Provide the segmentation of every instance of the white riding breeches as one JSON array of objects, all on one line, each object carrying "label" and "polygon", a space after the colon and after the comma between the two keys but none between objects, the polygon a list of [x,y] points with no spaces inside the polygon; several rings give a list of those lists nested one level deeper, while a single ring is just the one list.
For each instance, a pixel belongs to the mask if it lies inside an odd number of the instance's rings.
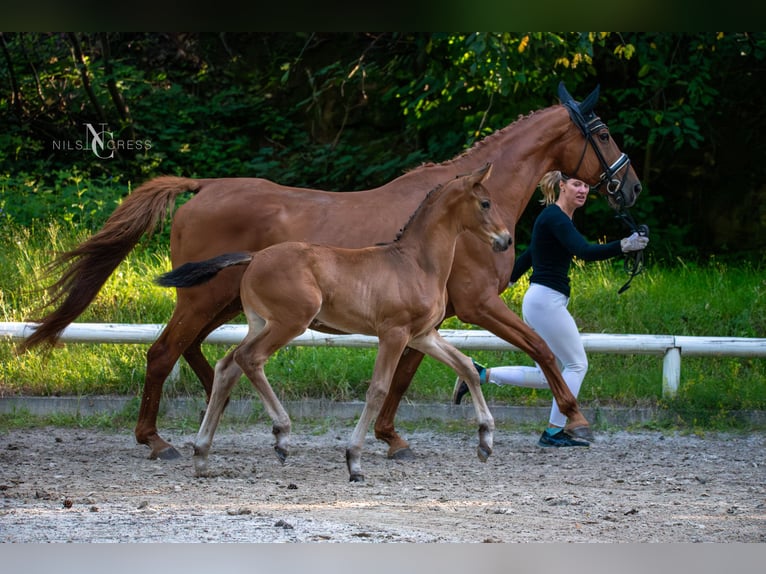
[{"label": "white riding breeches", "polygon": [[[567,307],[569,301],[568,297],[550,288],[538,284],[532,283],[523,297],[522,312],[524,321],[541,336],[557,359],[563,378],[573,395],[577,397],[588,368],[588,361],[578,328]],[[489,382],[501,385],[510,385],[534,388],[550,388],[539,366],[500,366],[489,369]],[[560,411],[554,398],[549,419],[550,424],[564,428],[567,418]]]}]

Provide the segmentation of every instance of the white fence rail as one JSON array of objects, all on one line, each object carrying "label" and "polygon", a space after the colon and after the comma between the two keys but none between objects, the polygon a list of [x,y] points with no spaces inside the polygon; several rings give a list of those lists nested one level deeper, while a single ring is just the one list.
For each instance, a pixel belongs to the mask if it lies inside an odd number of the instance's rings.
[{"label": "white fence rail", "polygon": [[[702,337],[663,335],[643,335],[594,333],[581,335],[586,351],[593,353],[634,354],[655,354],[663,357],[663,396],[675,396],[680,382],[682,356],[715,356],[766,357],[766,338]],[[68,326],[61,335],[61,342],[78,343],[104,343],[129,344],[152,343],[166,325],[160,324],[141,324],[75,323]],[[451,343],[462,350],[519,351],[515,347],[487,331],[442,329],[440,333]],[[377,337],[358,335],[332,335],[310,330],[293,340],[292,344],[296,346],[313,346],[369,348],[378,346]],[[230,345],[240,343],[247,331],[247,325],[222,325],[208,336],[205,343]],[[9,338],[17,341],[25,339],[34,331],[34,323],[12,322],[0,322],[0,338]]]}]

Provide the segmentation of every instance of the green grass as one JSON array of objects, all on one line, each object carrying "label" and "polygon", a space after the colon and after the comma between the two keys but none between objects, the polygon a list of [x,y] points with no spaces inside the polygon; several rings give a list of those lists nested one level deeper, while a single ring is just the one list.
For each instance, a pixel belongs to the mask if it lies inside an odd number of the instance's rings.
[{"label": "green grass", "polygon": [[[729,265],[713,260],[701,265],[679,262],[671,267],[649,266],[623,295],[616,294],[626,277],[619,262],[604,262],[575,265],[572,275],[573,295],[570,308],[583,332],[750,337],[766,337],[766,274],[758,264]],[[683,357],[679,395],[670,402],[661,397],[662,357],[650,355],[617,355],[590,353],[590,369],[579,398],[584,406],[636,406],[659,405],[710,418],[732,410],[766,409],[766,359],[728,357]],[[0,342],[0,395],[89,395],[112,394],[141,396],[148,345],[65,345],[47,354],[36,351],[17,357],[10,342]],[[289,347],[279,351],[267,365],[267,373],[278,395],[285,400],[322,397],[334,400],[363,400],[373,363],[376,349],[316,348]],[[7,226],[0,242],[0,321],[22,321],[31,317],[43,298],[36,289],[45,284],[42,274],[54,253],[70,247],[88,234],[68,227],[43,225],[31,229]],[[152,279],[171,267],[165,242],[155,239],[133,251],[104,287],[99,296],[78,322],[165,323],[174,308],[174,291],[154,286]],[[454,375],[450,369],[427,357],[418,371],[406,400],[446,402],[450,397]],[[489,402],[494,404],[549,405],[550,392],[490,385],[484,391]],[[182,360],[180,378],[165,385],[165,396],[201,396],[203,390],[191,371]],[[474,352],[474,359],[488,365],[533,364],[522,352]],[[522,281],[502,295],[509,306],[519,313],[526,284]],[[252,397],[255,393],[244,378],[235,389],[234,398]],[[204,351],[212,363],[228,350],[220,346],[205,346]],[[445,328],[475,328],[450,318]]]}]

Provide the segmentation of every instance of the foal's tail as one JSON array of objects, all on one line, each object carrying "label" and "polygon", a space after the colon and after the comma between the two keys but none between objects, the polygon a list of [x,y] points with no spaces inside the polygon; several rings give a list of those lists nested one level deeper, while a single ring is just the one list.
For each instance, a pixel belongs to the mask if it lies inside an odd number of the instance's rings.
[{"label": "foal's tail", "polygon": [[48,268],[49,276],[63,269],[60,279],[47,288],[49,299],[42,307],[59,304],[56,309],[40,319],[31,321],[38,324],[34,332],[19,345],[19,351],[23,352],[38,345],[54,345],[64,328],[79,316],[95,298],[103,285],[118,265],[135,246],[144,234],[151,234],[155,229],[174,209],[176,197],[185,192],[197,193],[202,185],[199,181],[180,177],[164,176],[150,180],[133,191],[110,216],[102,229],[74,249],[58,255]]},{"label": "foal's tail", "polygon": [[165,287],[192,287],[206,282],[212,279],[222,270],[228,267],[247,264],[253,259],[253,254],[248,252],[236,252],[222,255],[199,262],[189,262],[171,271],[161,275],[155,280],[156,284]]}]

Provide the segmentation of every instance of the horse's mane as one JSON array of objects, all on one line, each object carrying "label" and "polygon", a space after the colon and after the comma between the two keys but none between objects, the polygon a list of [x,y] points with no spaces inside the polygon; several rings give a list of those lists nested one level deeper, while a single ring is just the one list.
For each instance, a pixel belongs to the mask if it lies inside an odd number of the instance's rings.
[{"label": "horse's mane", "polygon": [[[461,152],[452,158],[439,163],[431,162],[425,162],[404,172],[409,173],[423,169],[435,167],[447,166],[456,162],[464,158],[489,145],[498,139],[505,136],[507,132],[513,129],[521,122],[554,107],[550,107],[531,111],[525,115],[519,115],[515,121],[508,125],[477,141],[469,148]],[[417,208],[413,212],[408,220],[396,235],[394,242],[399,241],[410,225],[412,221],[421,210],[431,195],[437,192],[444,184],[440,184],[428,192],[428,193]],[[388,243],[380,243],[377,245],[385,245]]]},{"label": "horse's mane", "polygon": [[515,121],[508,125],[499,129],[485,137],[476,141],[472,146],[462,151],[452,158],[439,163],[431,162],[426,162],[405,171],[407,173],[426,168],[449,165],[474,153],[478,150],[489,145],[497,139],[505,136],[507,132],[515,128],[517,124],[534,116],[548,110],[556,106],[551,106],[548,108],[534,110],[525,115],[519,115]]},{"label": "horse's mane", "polygon": [[424,198],[418,206],[413,212],[410,216],[408,220],[399,231],[395,237],[394,242],[399,241],[403,235],[407,230],[419,212],[423,210],[425,204],[428,202],[432,195],[436,194],[440,190],[441,190],[444,185],[443,183],[437,185],[432,189],[428,192]]}]

